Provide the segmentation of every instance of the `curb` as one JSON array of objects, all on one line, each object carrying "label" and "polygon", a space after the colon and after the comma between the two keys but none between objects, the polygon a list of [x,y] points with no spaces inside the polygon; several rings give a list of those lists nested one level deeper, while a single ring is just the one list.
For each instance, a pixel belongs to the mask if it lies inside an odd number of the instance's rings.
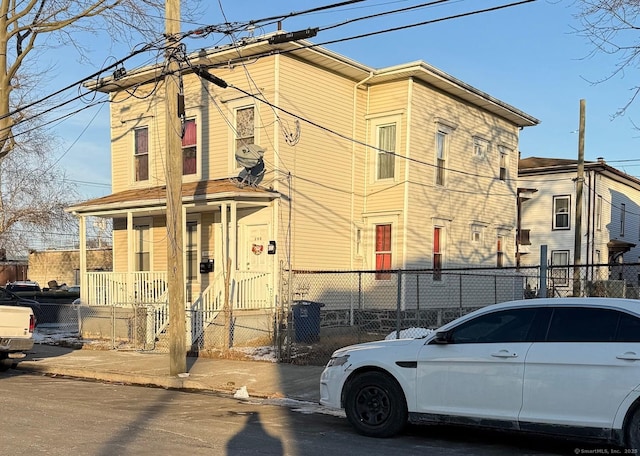
[{"label": "curb", "polygon": [[[164,377],[152,376],[141,374],[133,374],[114,372],[100,372],[87,369],[69,368],[52,368],[45,366],[29,365],[28,361],[19,363],[16,370],[42,374],[50,376],[63,376],[81,379],[95,380],[108,382],[147,387],[154,387],[177,390],[190,391],[209,392],[227,395],[233,395],[239,388],[234,385],[222,387],[214,387],[204,384],[200,381],[187,378],[175,377]],[[270,394],[252,392],[249,397],[265,399],[280,397],[285,397],[278,393]]]}]

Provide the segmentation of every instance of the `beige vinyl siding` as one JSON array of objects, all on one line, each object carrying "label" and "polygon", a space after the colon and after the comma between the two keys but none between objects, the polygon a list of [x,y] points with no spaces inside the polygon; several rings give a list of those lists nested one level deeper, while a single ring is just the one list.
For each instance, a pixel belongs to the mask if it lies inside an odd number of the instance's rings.
[{"label": "beige vinyl siding", "polygon": [[[280,189],[283,195],[291,196],[293,203],[291,218],[293,237],[291,241],[292,251],[292,265],[296,268],[346,268],[350,267],[352,226],[351,219],[352,183],[352,142],[308,123],[300,122],[301,131],[298,143],[292,146],[280,141],[278,161],[281,175]],[[327,129],[337,132],[348,138],[352,136],[354,83],[300,61],[294,58],[281,58],[280,63],[280,106]],[[288,204],[281,204],[279,233],[283,238],[288,230]],[[281,113],[282,122],[293,127],[295,120],[291,116]],[[291,172],[291,189],[284,177]]]},{"label": "beige vinyl siding", "polygon": [[[114,97],[111,113],[112,161],[112,191],[116,192],[131,188],[141,188],[163,184],[165,180],[164,173],[164,145],[166,141],[164,133],[164,99],[162,89],[158,89],[157,97],[151,97],[141,100],[120,94]],[[134,182],[133,160],[134,148],[134,128],[147,126],[149,130],[149,181]],[[150,88],[145,88],[136,93],[142,98]]]},{"label": "beige vinyl siding", "polygon": [[[514,262],[516,211],[515,203],[517,184],[517,127],[474,106],[462,102],[423,84],[415,83],[412,100],[411,153],[410,173],[408,191],[409,203],[408,225],[419,229],[408,229],[407,252],[407,263],[418,267],[431,266],[433,225],[448,220],[444,243],[444,263],[446,267],[464,266],[470,263],[491,266],[496,264],[496,247],[498,234],[504,235],[505,266]],[[436,185],[435,137],[440,125],[449,128],[444,187]],[[499,181],[499,145],[509,148],[507,181]],[[483,138],[488,147],[486,157],[474,157],[473,137]],[[470,243],[472,223],[484,226],[481,243]]]},{"label": "beige vinyl siding", "polygon": [[[367,120],[366,142],[371,146],[367,152],[368,157],[366,199],[364,211],[368,213],[376,213],[381,211],[402,210],[405,191],[403,184],[405,180],[406,151],[407,117],[406,112],[408,97],[408,81],[397,82],[373,86],[369,90],[369,102],[368,111],[365,115]],[[397,121],[396,127],[397,143],[395,162],[395,179],[376,180],[376,157],[378,153],[376,131],[375,125],[381,121]]]}]

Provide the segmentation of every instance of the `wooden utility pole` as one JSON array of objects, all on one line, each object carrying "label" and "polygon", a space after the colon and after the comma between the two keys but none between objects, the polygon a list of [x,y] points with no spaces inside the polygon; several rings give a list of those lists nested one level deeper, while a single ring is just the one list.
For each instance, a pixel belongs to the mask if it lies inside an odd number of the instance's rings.
[{"label": "wooden utility pole", "polygon": [[582,207],[584,176],[584,143],[585,131],[586,103],[584,99],[580,99],[580,106],[579,133],[576,187],[575,218],[574,259],[573,284],[573,296],[580,296],[581,272],[581,258],[582,236],[581,227],[582,229]]},{"label": "wooden utility pole", "polygon": [[170,376],[186,372],[186,333],[184,287],[183,246],[182,186],[182,122],[178,113],[179,74],[180,64],[177,58],[178,43],[177,39],[180,31],[180,0],[165,0],[166,53],[165,100],[165,117],[166,139],[165,145],[166,179],[167,268],[169,311]]}]

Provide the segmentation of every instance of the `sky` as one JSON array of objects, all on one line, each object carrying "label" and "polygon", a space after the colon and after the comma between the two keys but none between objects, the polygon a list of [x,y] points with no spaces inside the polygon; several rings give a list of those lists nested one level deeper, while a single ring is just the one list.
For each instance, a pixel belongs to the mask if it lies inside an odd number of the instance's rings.
[{"label": "sky", "polygon": [[[618,62],[615,56],[591,53],[593,48],[587,39],[575,31],[581,27],[577,17],[579,0],[538,0],[504,9],[440,21],[355,39],[348,38],[511,3],[518,0],[452,0],[409,12],[356,21],[347,25],[329,28],[348,20],[428,2],[417,0],[363,0],[358,3],[288,18],[282,24],[282,30],[291,31],[319,27],[320,31],[311,41],[373,68],[382,68],[410,62],[423,61],[539,119],[541,124],[521,130],[520,149],[522,158],[533,156],[578,159],[578,133],[581,99],[585,100],[586,112],[584,156],[586,160],[606,159],[607,163],[635,177],[640,177],[640,132],[633,126],[640,123],[640,99],[631,105],[624,116],[614,116],[631,99],[632,89],[640,74],[630,70],[610,78]],[[109,105],[102,104],[55,125],[54,132],[65,141],[56,159],[76,184],[82,197],[91,198],[110,194]],[[192,30],[208,25],[256,20],[336,3],[331,1],[309,0],[266,2],[262,0],[220,0],[205,2],[197,23],[183,22],[182,31]],[[57,49],[51,57],[58,65],[47,89],[53,92],[63,85],[89,75],[105,64],[127,56],[132,50],[124,46],[111,47],[96,45],[90,55],[90,63],[78,63],[72,47]],[[212,34],[202,38],[184,40],[189,52],[229,42],[220,34]],[[255,35],[275,31],[276,24],[254,30]],[[236,38],[246,37],[248,33],[239,33]]]}]

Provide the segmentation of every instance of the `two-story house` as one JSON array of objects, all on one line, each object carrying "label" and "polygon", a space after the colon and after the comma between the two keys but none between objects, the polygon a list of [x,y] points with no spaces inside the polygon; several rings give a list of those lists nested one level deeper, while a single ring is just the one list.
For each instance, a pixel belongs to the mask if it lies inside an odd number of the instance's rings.
[{"label": "two-story house", "polygon": [[[575,264],[576,220],[580,221],[580,238],[579,273],[582,284],[579,290],[581,294],[633,295],[624,290],[639,286],[640,278],[638,268],[624,265],[640,263],[640,180],[609,165],[602,159],[584,162],[581,204],[576,206],[578,160],[531,157],[520,160],[519,168],[521,203],[521,234],[518,247],[522,266],[542,264],[552,266],[549,287],[556,294],[564,296],[574,294],[574,268],[567,266]],[[540,246],[546,246],[547,257],[542,259]],[[582,212],[576,218],[576,210],[579,205]],[[596,285],[607,290],[593,290]]]},{"label": "two-story house", "polygon": [[[184,216],[183,239],[187,306],[217,306],[225,278],[233,283],[231,300],[235,309],[267,309],[267,313],[287,304],[287,270],[375,270],[369,287],[396,293],[395,277],[383,271],[408,268],[433,268],[435,285],[443,281],[438,271],[447,267],[476,265],[496,267],[514,265],[519,131],[537,124],[539,120],[421,61],[376,70],[304,40],[270,45],[267,35],[239,48],[231,45],[200,51],[182,63],[180,77],[184,103],[183,119],[166,119],[162,65],[127,72],[125,78],[100,80],[93,89],[111,94],[112,194],[69,207],[80,219],[82,227],[87,216],[113,219],[113,273],[82,272],[82,298],[90,304],[157,300],[164,296],[167,264],[165,162],[165,129],[181,131],[183,164],[182,207]],[[336,285],[325,293],[326,303],[347,303],[351,291]],[[195,64],[227,83],[216,85],[194,72]]]}]

